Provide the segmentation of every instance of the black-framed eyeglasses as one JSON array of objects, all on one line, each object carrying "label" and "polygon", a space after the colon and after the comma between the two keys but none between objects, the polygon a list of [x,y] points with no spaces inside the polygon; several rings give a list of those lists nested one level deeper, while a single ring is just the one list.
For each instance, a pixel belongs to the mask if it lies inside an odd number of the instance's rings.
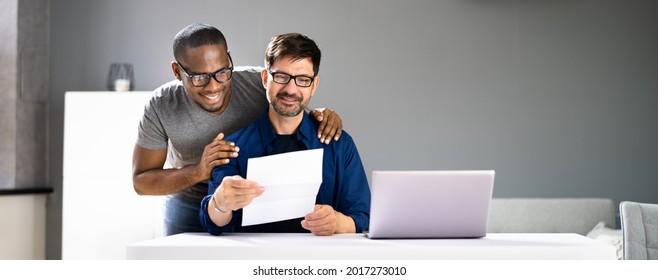
[{"label": "black-framed eyeglasses", "polygon": [[292,78],[294,80],[296,85],[300,87],[308,87],[312,85],[314,78],[315,77],[310,77],[305,75],[301,75],[293,76],[283,72],[272,72],[269,68],[268,70],[269,74],[273,77],[273,81],[276,83],[281,84],[288,84]]},{"label": "black-framed eyeglasses", "polygon": [[194,86],[199,87],[203,87],[209,84],[211,77],[215,79],[218,83],[223,83],[231,79],[232,77],[233,66],[232,59],[229,54],[230,67],[223,68],[213,73],[208,73],[200,74],[194,73],[188,74],[188,72],[183,68],[179,62],[175,62],[181,70],[183,74],[189,78]]}]

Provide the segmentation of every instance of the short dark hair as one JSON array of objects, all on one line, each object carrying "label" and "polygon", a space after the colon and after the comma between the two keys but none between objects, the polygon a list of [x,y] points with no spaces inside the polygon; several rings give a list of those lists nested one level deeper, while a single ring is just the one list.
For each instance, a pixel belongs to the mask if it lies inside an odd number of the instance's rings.
[{"label": "short dark hair", "polygon": [[295,60],[298,60],[306,58],[310,58],[313,64],[314,76],[317,76],[319,71],[321,56],[321,51],[315,42],[305,35],[298,33],[288,33],[279,35],[273,37],[267,47],[265,54],[265,67],[269,69],[275,62],[278,59],[288,56]]},{"label": "short dark hair", "polygon": [[226,40],[221,31],[214,27],[206,24],[198,23],[189,25],[177,33],[173,42],[173,50],[174,56],[177,61],[180,61],[183,54],[188,48],[193,48],[205,45],[214,45],[219,44],[224,46],[228,51]]}]

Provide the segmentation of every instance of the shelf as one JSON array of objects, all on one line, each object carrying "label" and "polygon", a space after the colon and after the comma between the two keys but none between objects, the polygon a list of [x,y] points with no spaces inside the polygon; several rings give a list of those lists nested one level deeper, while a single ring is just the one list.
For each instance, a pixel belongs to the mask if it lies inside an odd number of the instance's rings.
[{"label": "shelf", "polygon": [[16,195],[37,194],[48,194],[53,192],[53,188],[49,187],[39,187],[35,188],[29,188],[7,189],[0,189],[0,196],[5,195]]}]

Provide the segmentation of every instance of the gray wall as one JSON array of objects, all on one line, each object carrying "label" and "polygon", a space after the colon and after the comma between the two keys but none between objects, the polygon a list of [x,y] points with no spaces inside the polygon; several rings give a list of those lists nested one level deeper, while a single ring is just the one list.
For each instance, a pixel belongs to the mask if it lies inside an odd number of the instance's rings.
[{"label": "gray wall", "polygon": [[[652,0],[530,1],[524,0],[384,1],[380,0],[300,1],[193,1],[117,0],[111,1],[60,0],[51,2],[51,69],[50,121],[52,186],[61,191],[63,100],[65,90],[104,90],[111,62],[132,62],[135,68],[136,90],[150,90],[173,78],[169,64],[172,59],[171,40],[177,31],[192,22],[205,22],[219,27],[226,34],[236,65],[262,65],[262,54],[269,38],[275,34],[293,31],[305,33],[317,40],[323,50],[322,83],[311,105],[331,107],[341,114],[347,131],[355,138],[367,171],[399,169],[493,169],[497,170],[494,197],[609,197],[616,201],[631,200],[658,203],[658,79],[658,2]],[[53,200],[50,210],[48,252],[50,258],[58,258],[61,196]]]},{"label": "gray wall", "polygon": [[48,186],[48,134],[49,60],[49,16],[50,8],[48,0],[0,0],[0,56],[0,189],[28,189]]},{"label": "gray wall", "polygon": [[17,61],[18,53],[17,49],[18,41],[18,5],[17,1],[2,0],[0,12],[0,65],[5,66],[0,68],[0,155],[2,155],[2,159],[0,159],[0,189],[11,189],[15,188],[16,176],[16,134],[17,80]]}]

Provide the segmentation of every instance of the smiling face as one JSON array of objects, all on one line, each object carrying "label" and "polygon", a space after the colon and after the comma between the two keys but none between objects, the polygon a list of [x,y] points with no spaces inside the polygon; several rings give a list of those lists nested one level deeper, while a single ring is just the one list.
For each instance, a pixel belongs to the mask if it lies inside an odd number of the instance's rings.
[{"label": "smiling face", "polygon": [[[266,89],[268,101],[271,107],[279,115],[285,117],[296,117],[305,109],[314,93],[319,83],[319,76],[315,77],[312,84],[308,87],[301,87],[297,85],[294,79],[290,79],[287,84],[282,84],[275,82],[272,76],[267,70],[263,70],[262,75],[263,84]],[[282,73],[293,76],[299,76],[314,77],[313,64],[310,58],[296,59],[287,56],[276,60],[269,70],[273,73]]]},{"label": "smiling face", "polygon": [[[227,107],[231,96],[231,81],[230,79],[222,83],[218,82],[212,77],[206,86],[198,87],[193,85],[191,80],[179,67],[176,63],[172,63],[172,68],[177,78],[182,81],[187,95],[195,101],[200,107],[209,112],[217,115],[221,114]],[[187,74],[191,75],[212,73],[232,66],[229,57],[226,47],[220,44],[213,44],[211,45],[203,45],[196,47],[187,48],[181,57],[178,62]]]}]

